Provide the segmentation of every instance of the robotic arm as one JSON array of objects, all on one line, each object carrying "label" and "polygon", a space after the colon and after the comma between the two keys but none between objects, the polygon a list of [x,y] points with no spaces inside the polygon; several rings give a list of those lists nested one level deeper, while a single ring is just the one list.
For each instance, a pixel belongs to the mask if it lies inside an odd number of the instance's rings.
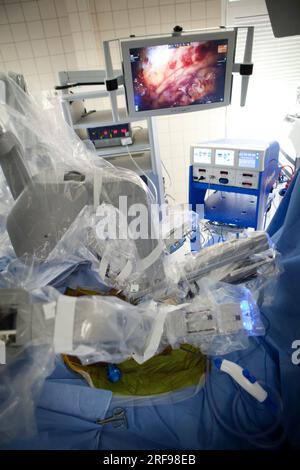
[{"label": "robotic arm", "polygon": [[[178,305],[159,304],[152,301],[135,306],[117,298],[106,296],[72,297],[56,294],[54,299],[50,291],[48,303],[30,302],[28,295],[24,290],[4,289],[0,304],[0,334],[8,336],[15,336],[14,347],[22,347],[28,344],[48,344],[53,345],[55,352],[76,355],[85,360],[92,357],[94,362],[118,363],[132,357],[139,363],[143,363],[169,345],[176,348],[183,344],[192,344],[208,354],[224,354],[235,348],[237,339],[240,343],[249,334],[263,334],[263,329],[255,302],[247,289],[223,284],[219,284],[197,296],[191,301]],[[11,318],[8,326],[8,314]]]}]

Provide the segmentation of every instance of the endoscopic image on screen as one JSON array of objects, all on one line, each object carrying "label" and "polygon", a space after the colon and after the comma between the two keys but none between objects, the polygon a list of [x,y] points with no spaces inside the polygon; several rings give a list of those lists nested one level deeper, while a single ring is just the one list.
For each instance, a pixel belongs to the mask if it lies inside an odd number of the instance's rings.
[{"label": "endoscopic image on screen", "polygon": [[227,38],[220,40],[211,40],[203,42],[192,42],[154,46],[130,49],[130,55],[134,93],[135,111],[144,111],[156,109],[187,106],[197,104],[204,104],[220,102],[224,101],[224,91],[228,42]]}]

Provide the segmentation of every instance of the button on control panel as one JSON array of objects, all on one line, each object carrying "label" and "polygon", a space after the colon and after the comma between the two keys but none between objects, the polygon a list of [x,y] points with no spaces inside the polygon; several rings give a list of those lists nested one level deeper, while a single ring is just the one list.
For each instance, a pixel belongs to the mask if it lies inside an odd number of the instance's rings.
[{"label": "button on control panel", "polygon": [[214,167],[211,166],[206,168],[200,167],[193,165],[193,181],[203,183],[212,183],[221,185],[234,186],[244,188],[258,189],[259,173],[255,172],[232,169],[226,169]]}]

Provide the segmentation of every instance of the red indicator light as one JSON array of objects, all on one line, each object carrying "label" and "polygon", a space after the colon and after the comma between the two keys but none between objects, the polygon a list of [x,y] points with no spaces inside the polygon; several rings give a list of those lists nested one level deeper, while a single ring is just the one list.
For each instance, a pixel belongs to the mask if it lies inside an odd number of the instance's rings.
[{"label": "red indicator light", "polygon": [[106,131],[104,131],[104,135],[108,135],[108,132]]},{"label": "red indicator light", "polygon": [[114,130],[113,133],[116,134],[119,132],[116,130]]},{"label": "red indicator light", "polygon": [[121,130],[122,133],[126,133],[128,131],[125,129],[121,129]]}]

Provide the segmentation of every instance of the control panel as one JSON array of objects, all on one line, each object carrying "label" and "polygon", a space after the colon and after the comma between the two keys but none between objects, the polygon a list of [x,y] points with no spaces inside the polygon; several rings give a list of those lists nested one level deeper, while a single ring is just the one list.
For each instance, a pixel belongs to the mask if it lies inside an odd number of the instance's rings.
[{"label": "control panel", "polygon": [[204,218],[218,223],[235,225],[239,227],[251,227],[257,229],[263,229],[266,207],[270,191],[278,177],[279,171],[278,161],[279,155],[279,142],[266,142],[254,140],[228,139],[219,140],[199,143],[191,146],[191,164],[189,170],[189,202],[196,213],[199,206],[204,208]]},{"label": "control panel", "polygon": [[202,183],[232,186],[236,187],[245,188],[257,189],[259,182],[259,173],[264,170],[265,152],[263,148],[243,148],[234,146],[220,142],[212,143],[196,144],[191,146],[191,164],[193,167],[193,181]]},{"label": "control panel", "polygon": [[126,123],[122,124],[115,124],[107,126],[95,127],[91,128],[87,128],[88,138],[93,142],[95,147],[98,148],[110,146],[122,145],[122,141],[125,140],[126,144],[132,144],[132,133],[130,123]]}]

